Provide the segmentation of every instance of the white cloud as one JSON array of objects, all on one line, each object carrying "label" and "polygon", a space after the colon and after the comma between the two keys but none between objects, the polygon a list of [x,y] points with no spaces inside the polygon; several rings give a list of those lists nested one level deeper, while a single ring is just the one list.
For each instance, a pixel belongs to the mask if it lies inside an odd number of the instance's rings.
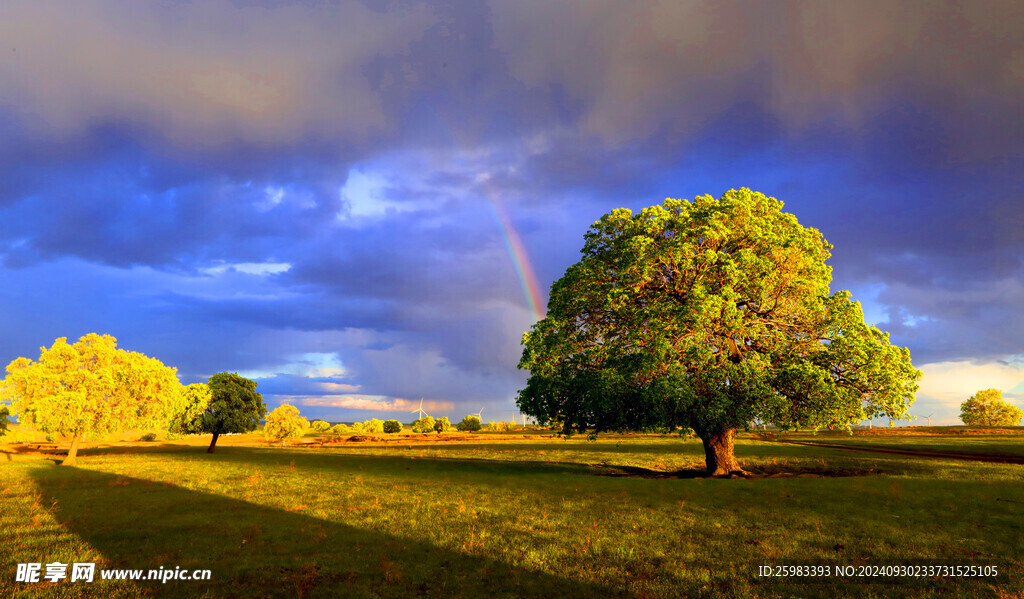
[{"label": "white cloud", "polygon": [[203,274],[214,276],[223,274],[230,271],[259,276],[266,276],[286,272],[292,268],[291,263],[281,263],[268,262],[264,263],[236,263],[230,264],[226,263],[211,267],[200,269]]},{"label": "white cloud", "polygon": [[262,379],[273,378],[279,374],[283,374],[315,378],[336,377],[345,375],[346,371],[337,353],[308,352],[287,357],[288,362],[277,366],[239,372],[241,376],[254,379]]},{"label": "white cloud", "polygon": [[[389,399],[384,396],[364,395],[328,396],[311,397],[280,395],[274,397],[292,405],[354,409],[373,411],[402,412],[412,413],[416,411],[420,404],[419,399],[413,400],[408,400],[401,398],[393,398]],[[422,404],[424,411],[442,416],[454,408],[454,404],[450,402],[424,400]]]}]

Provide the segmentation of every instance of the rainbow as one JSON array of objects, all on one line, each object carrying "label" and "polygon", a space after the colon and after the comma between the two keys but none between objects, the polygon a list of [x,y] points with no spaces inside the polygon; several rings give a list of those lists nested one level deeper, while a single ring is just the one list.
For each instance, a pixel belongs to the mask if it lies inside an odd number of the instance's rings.
[{"label": "rainbow", "polygon": [[512,225],[511,221],[499,202],[488,190],[487,199],[492,212],[500,228],[503,240],[512,262],[531,313],[537,322],[545,316],[540,307],[544,305],[539,285],[524,245],[520,237]]},{"label": "rainbow", "polygon": [[[514,228],[510,219],[499,201],[490,181],[485,179],[483,183],[484,194],[493,215],[500,229],[504,243],[519,281],[530,312],[536,321],[543,319],[546,311],[541,291],[524,245],[520,237]],[[442,119],[450,136],[459,148],[472,147],[468,136],[458,136],[459,128],[451,125],[446,119]]]}]

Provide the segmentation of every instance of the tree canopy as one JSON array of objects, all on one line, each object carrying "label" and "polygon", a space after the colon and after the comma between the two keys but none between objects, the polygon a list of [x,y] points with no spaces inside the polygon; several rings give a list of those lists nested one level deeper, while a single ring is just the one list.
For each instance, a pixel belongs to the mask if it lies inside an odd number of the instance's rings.
[{"label": "tree canopy", "polygon": [[31,425],[43,431],[71,438],[71,446],[64,464],[75,464],[79,441],[88,433],[103,434],[138,428],[155,428],[167,425],[171,418],[183,408],[182,387],[177,377],[176,370],[140,353],[117,349],[115,337],[91,333],[81,337],[75,344],[67,344],[67,338],[58,338],[50,348],[41,348],[38,362],[22,357],[16,359],[7,366],[7,375],[3,383],[3,393],[11,398],[20,423]]},{"label": "tree canopy", "polygon": [[264,431],[264,436],[268,439],[282,440],[288,438],[300,437],[310,426],[308,420],[300,415],[298,408],[288,404],[282,404],[267,415]]},{"label": "tree canopy", "polygon": [[472,432],[481,430],[482,426],[480,417],[475,415],[466,415],[456,426],[457,430],[461,432]]},{"label": "tree canopy", "polygon": [[864,323],[861,308],[845,290],[830,294],[831,270],[826,264],[832,247],[817,230],[801,226],[780,201],[746,189],[729,191],[717,200],[707,195],[691,201],[671,199],[635,214],[620,208],[600,218],[585,235],[581,259],[552,285],[547,315],[524,334],[521,366],[531,374],[517,401],[521,411],[544,422],[559,422],[565,432],[692,428],[704,442],[708,471],[715,475],[740,470],[731,446],[735,431],[756,419],[783,427],[845,426],[872,416],[904,417],[916,391],[920,372],[913,368],[908,349],[892,346],[886,333]]},{"label": "tree canopy", "polygon": [[996,389],[987,389],[979,391],[961,404],[961,419],[967,426],[1015,426],[1019,424],[1024,416],[1024,412],[1019,408],[1002,399],[1001,391]]},{"label": "tree canopy", "polygon": [[198,383],[185,386],[182,393],[183,401],[183,410],[173,418],[168,428],[168,432],[174,435],[184,435],[199,434],[204,432],[203,423],[204,416],[209,407],[212,396],[210,388],[206,383]]},{"label": "tree canopy", "polygon": [[202,432],[214,434],[207,452],[213,454],[219,434],[249,432],[255,430],[267,411],[260,394],[256,392],[257,383],[235,373],[221,372],[210,377],[208,385],[211,395],[210,402],[202,417]]}]

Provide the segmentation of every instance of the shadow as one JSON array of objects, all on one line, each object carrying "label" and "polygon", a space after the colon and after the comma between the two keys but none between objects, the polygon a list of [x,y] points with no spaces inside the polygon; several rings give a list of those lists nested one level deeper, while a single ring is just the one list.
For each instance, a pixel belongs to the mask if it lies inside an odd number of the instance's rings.
[{"label": "shadow", "polygon": [[742,474],[734,473],[727,476],[708,476],[706,469],[688,469],[673,471],[661,471],[631,466],[599,465],[592,468],[592,473],[600,476],[619,477],[631,477],[657,479],[741,479],[784,478],[827,478],[876,475],[882,472],[870,469],[798,467],[771,465],[761,465],[747,466]]},{"label": "shadow", "polygon": [[889,447],[854,446],[837,443],[775,439],[770,439],[771,442],[809,447],[815,447],[845,451],[906,456],[924,458],[932,458],[950,460],[972,461],[1004,464],[1024,464],[1024,456],[997,454],[978,454],[917,449],[904,449]]},{"label": "shadow", "polygon": [[565,578],[375,530],[366,530],[287,511],[157,482],[67,467],[38,470],[33,476],[46,505],[53,505],[53,513],[62,526],[99,551],[108,563],[96,567],[142,569],[175,568],[212,570],[211,581],[136,582],[146,593],[158,596],[277,597],[452,597],[631,597],[626,591]]},{"label": "shadow", "polygon": [[[783,478],[828,478],[868,476],[906,470],[902,466],[881,462],[866,454],[861,459],[825,460],[820,458],[834,452],[841,454],[842,448],[788,444],[771,444],[772,454],[783,458],[781,462],[759,459],[760,455],[737,453],[746,472],[725,477],[708,477],[703,466],[703,453],[691,456],[693,467],[676,470],[651,469],[618,462],[611,455],[609,461],[556,461],[504,458],[498,453],[492,457],[445,456],[440,452],[420,454],[421,446],[392,446],[379,453],[348,452],[345,448],[273,447],[230,446],[209,455],[199,447],[169,444],[131,447],[94,448],[80,457],[101,457],[109,455],[130,454],[160,455],[172,459],[244,465],[248,467],[277,467],[288,464],[318,472],[365,474],[379,473],[415,481],[428,477],[472,481],[473,485],[497,488],[518,488],[540,484],[547,478],[560,486],[564,476],[658,479],[744,478],[749,480]],[[937,466],[927,461],[914,464],[917,471],[924,473]],[[488,446],[463,445],[460,449],[465,451]],[[802,462],[790,463],[784,458],[804,458]],[[816,449],[822,451],[822,456],[806,453]]]}]

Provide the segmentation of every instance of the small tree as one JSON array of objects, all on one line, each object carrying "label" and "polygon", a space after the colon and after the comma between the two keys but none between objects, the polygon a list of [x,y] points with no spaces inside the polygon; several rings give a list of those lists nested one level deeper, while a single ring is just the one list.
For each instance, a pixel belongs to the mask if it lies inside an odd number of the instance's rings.
[{"label": "small tree", "polygon": [[1001,391],[996,389],[986,389],[978,392],[967,400],[961,405],[961,419],[967,426],[1015,426],[1019,424],[1024,414],[1022,410],[1002,399]]},{"label": "small tree", "polygon": [[9,408],[6,406],[0,406],[0,436],[5,435],[8,431],[9,422],[8,418],[10,414]]},{"label": "small tree", "polygon": [[210,377],[209,386],[211,393],[210,403],[203,417],[202,432],[214,434],[207,452],[213,454],[219,435],[226,433],[241,433],[253,431],[267,412],[260,393],[256,392],[257,382],[240,376],[236,373],[221,372]]},{"label": "small tree", "polygon": [[337,424],[331,428],[331,432],[337,435],[348,434],[350,431],[350,427],[345,424]]},{"label": "small tree", "polygon": [[479,417],[474,415],[466,415],[456,427],[458,431],[467,432],[472,432],[482,430],[481,421]]},{"label": "small tree", "polygon": [[384,432],[383,422],[381,420],[373,418],[363,423],[363,432],[370,434],[378,434]]},{"label": "small tree", "polygon": [[434,426],[434,430],[439,433],[444,433],[450,431],[452,427],[451,423],[447,417],[441,417],[435,422]]},{"label": "small tree", "polygon": [[264,436],[269,440],[275,440],[282,441],[287,438],[295,438],[303,435],[309,427],[309,423],[307,419],[301,416],[297,408],[288,404],[283,404],[267,415],[264,430]]},{"label": "small tree", "polygon": [[13,406],[21,422],[30,424],[47,433],[71,438],[71,446],[63,465],[75,464],[79,441],[87,434],[107,434],[131,429],[164,427],[182,407],[182,388],[174,369],[140,353],[117,349],[115,337],[91,333],[82,337],[73,345],[68,344],[66,338],[57,338],[50,349],[43,347],[37,362],[21,357],[8,364],[2,395],[13,399]]},{"label": "small tree", "polygon": [[209,407],[212,396],[209,386],[203,382],[184,387],[182,394],[184,405],[183,410],[175,416],[168,427],[168,431],[172,436],[198,434],[203,433],[203,417]]},{"label": "small tree", "polygon": [[429,416],[425,416],[414,421],[412,425],[412,431],[416,433],[425,433],[434,432],[435,422],[434,418]]},{"label": "small tree", "polygon": [[399,433],[403,430],[403,426],[401,422],[394,419],[390,419],[383,422],[383,432],[391,434],[395,433]]},{"label": "small tree", "polygon": [[314,420],[311,424],[312,429],[317,432],[326,432],[330,430],[332,426],[328,422],[321,420]]},{"label": "small tree", "polygon": [[360,422],[355,422],[351,427],[351,432],[355,434],[360,434],[364,433],[364,424]]}]

